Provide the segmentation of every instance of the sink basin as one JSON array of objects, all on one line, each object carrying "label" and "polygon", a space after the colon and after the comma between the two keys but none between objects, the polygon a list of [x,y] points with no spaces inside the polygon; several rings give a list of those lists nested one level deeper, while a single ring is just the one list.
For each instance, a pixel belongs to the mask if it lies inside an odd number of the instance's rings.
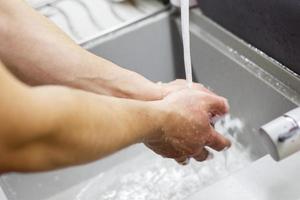
[{"label": "sink basin", "polygon": [[[247,44],[206,18],[199,10],[195,9],[191,14],[191,47],[194,79],[202,83],[218,93],[228,98],[231,105],[231,115],[244,123],[243,134],[238,136],[238,141],[249,149],[251,153],[251,162],[250,166],[266,155],[256,135],[259,127],[286,112],[300,105],[300,79],[275,61]],[[89,164],[45,173],[27,174],[8,174],[1,177],[1,186],[8,200],[15,199],[29,200],[74,199],[78,200],[89,199],[95,199],[95,196],[88,196],[93,192],[117,189],[122,186],[122,182],[118,182],[118,178],[130,171],[133,176],[137,170],[143,169],[148,165],[153,166],[160,173],[170,173],[179,183],[184,178],[189,177],[184,181],[191,182],[196,181],[194,176],[188,176],[194,168],[201,169],[205,168],[203,164],[192,163],[192,168],[186,168],[183,175],[175,172],[183,167],[178,166],[174,167],[173,161],[160,158],[148,150],[142,145],[136,145],[123,150],[102,160]],[[168,10],[144,20],[127,26],[108,34],[102,35],[82,44],[85,48],[98,55],[109,59],[122,66],[142,74],[153,81],[170,81],[176,78],[184,78],[184,71],[180,31],[178,27],[179,20],[176,12]],[[163,184],[157,179],[155,183],[151,174],[145,173],[139,180],[141,185],[147,186],[147,181],[153,185]],[[156,190],[152,193],[157,195],[152,199],[169,199],[164,196],[159,196],[160,191]],[[223,178],[221,177],[207,184],[210,185]],[[105,198],[98,197],[98,199],[111,199],[108,193]],[[136,199],[151,199],[144,196],[140,196]],[[176,187],[174,186],[173,196],[177,195]],[[189,195],[182,194],[181,199]],[[196,188],[197,192],[203,188]],[[118,186],[113,183],[120,183]]]}]

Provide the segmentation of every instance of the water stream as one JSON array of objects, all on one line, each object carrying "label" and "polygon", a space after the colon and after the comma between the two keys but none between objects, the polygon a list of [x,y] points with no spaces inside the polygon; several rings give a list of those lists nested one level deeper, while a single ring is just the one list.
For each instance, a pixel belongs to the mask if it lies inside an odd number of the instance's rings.
[{"label": "water stream", "polygon": [[191,62],[190,43],[190,38],[189,19],[189,0],[181,0],[181,18],[182,36],[183,43],[184,57],[184,61],[186,77],[187,82],[189,87],[192,87],[192,81],[193,83],[192,76],[192,67]]}]

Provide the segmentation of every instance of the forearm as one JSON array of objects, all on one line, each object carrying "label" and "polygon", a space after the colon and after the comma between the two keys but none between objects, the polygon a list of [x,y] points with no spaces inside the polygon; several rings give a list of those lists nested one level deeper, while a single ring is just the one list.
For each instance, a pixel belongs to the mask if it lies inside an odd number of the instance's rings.
[{"label": "forearm", "polygon": [[[92,54],[77,45],[72,41],[60,30],[47,19],[43,17],[33,10],[20,0],[9,0],[11,1],[0,0],[0,15],[2,15],[0,22],[1,27],[0,34],[1,38],[0,57],[14,74],[27,83],[32,85],[53,84],[65,85],[90,91],[102,94],[139,99],[148,100],[160,99],[162,96],[160,87],[138,74],[120,67],[107,60],[103,59]],[[149,91],[152,91],[150,95]]]},{"label": "forearm", "polygon": [[11,132],[5,140],[11,145],[5,150],[1,150],[0,163],[0,171],[40,171],[54,169],[67,166],[85,163],[99,159],[116,151],[135,143],[142,141],[144,137],[157,133],[161,124],[163,119],[157,117],[159,112],[152,102],[142,102],[111,97],[92,95],[94,94],[58,87],[40,87],[42,88],[30,89],[30,95],[21,101],[26,103],[26,109],[17,105],[13,107],[14,112],[19,112],[17,118],[13,118],[9,120],[8,124],[17,119],[16,125],[10,129]]}]

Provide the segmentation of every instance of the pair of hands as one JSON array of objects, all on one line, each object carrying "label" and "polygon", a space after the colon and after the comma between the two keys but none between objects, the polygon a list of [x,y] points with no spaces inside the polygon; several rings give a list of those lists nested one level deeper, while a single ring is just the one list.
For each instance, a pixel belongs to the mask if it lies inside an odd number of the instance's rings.
[{"label": "pair of hands", "polygon": [[206,160],[209,154],[208,150],[205,147],[207,146],[216,150],[220,151],[230,146],[230,141],[215,131],[211,124],[212,117],[221,116],[227,113],[229,109],[229,107],[226,99],[215,94],[200,84],[194,83],[191,89],[187,88],[187,84],[185,80],[177,80],[170,83],[164,84],[161,85],[164,96],[163,100],[158,101],[157,105],[163,112],[167,113],[167,117],[162,126],[161,131],[144,139],[144,144],[158,154],[168,158],[172,158],[182,164],[186,164],[190,157],[198,161],[202,161]]}]

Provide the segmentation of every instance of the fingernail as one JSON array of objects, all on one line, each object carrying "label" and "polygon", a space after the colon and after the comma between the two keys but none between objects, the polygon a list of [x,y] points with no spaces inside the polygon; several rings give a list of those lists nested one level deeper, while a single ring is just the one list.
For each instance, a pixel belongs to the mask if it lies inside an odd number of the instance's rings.
[{"label": "fingernail", "polygon": [[190,159],[188,158],[184,161],[179,163],[179,164],[184,165],[190,164],[189,163]]}]

